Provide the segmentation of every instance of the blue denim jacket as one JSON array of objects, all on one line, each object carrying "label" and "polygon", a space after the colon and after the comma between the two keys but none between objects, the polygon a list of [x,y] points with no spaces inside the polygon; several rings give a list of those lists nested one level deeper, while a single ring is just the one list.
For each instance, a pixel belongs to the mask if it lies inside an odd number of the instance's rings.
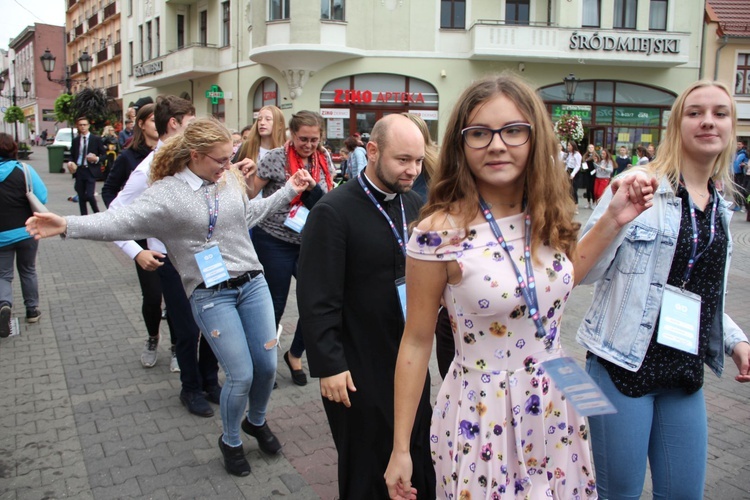
[{"label": "blue denim jacket", "polygon": [[[681,221],[681,199],[675,195],[669,181],[665,178],[661,182],[654,196],[653,206],[622,229],[581,283],[595,284],[594,299],[577,332],[577,341],[594,354],[628,370],[636,371],[640,368],[654,332],[661,305],[663,291],[667,281],[676,247]],[[706,362],[718,377],[723,372],[724,354],[731,355],[735,345],[748,339],[740,328],[724,312],[723,298],[711,329]],[[732,242],[729,226],[732,213],[725,200],[719,199],[719,211],[728,242],[723,286],[725,295],[732,250]],[[612,198],[611,190],[607,190],[582,232],[583,237],[603,214]]]}]

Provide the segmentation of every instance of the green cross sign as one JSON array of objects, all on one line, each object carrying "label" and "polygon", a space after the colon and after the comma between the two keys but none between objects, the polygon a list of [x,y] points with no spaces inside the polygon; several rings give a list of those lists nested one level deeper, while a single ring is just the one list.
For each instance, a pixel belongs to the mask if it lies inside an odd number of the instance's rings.
[{"label": "green cross sign", "polygon": [[224,98],[224,93],[220,89],[220,87],[216,85],[212,85],[210,89],[206,91],[205,95],[207,99],[211,99],[212,104],[215,105],[219,104],[219,100]]}]

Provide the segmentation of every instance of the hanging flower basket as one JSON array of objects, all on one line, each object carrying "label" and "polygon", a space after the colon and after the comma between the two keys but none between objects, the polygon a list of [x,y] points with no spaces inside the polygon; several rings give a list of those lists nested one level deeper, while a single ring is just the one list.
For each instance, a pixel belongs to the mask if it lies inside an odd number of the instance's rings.
[{"label": "hanging flower basket", "polygon": [[559,140],[566,143],[570,141],[579,142],[584,136],[583,125],[579,116],[567,114],[563,114],[555,124],[555,132]]}]

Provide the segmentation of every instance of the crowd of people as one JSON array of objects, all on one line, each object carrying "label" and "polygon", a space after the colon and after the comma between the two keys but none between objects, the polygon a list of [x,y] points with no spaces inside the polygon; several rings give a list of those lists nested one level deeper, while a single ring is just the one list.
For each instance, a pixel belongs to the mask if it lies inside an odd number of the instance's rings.
[{"label": "crowd of people", "polygon": [[[163,301],[172,337],[173,362],[181,377],[180,399],[189,412],[209,418],[218,404],[223,428],[217,445],[228,474],[249,475],[240,431],[256,439],[263,453],[277,454],[283,449],[266,418],[280,356],[296,385],[307,385],[303,356],[318,384],[337,452],[340,498],[639,498],[649,463],[656,497],[689,499],[702,497],[707,457],[707,417],[703,394],[704,364],[721,376],[725,354],[737,364],[739,382],[750,382],[750,343],[740,327],[723,312],[732,242],[729,227],[733,204],[744,204],[742,188],[748,157],[743,143],[736,143],[736,106],[726,86],[709,80],[693,83],[676,99],[657,152],[638,146],[634,162],[625,146],[616,155],[592,142],[581,155],[574,140],[561,147],[543,102],[529,84],[508,72],[474,81],[457,100],[438,150],[423,120],[407,113],[389,115],[376,122],[366,143],[353,134],[345,142],[345,163],[339,172],[325,146],[325,121],[314,111],[296,111],[288,122],[276,106],[262,107],[254,123],[235,134],[213,118],[197,118],[190,102],[170,95],[142,105],[113,144],[123,147],[101,190],[107,210],[99,213],[91,186],[105,148],[81,116],[69,170],[75,171],[82,216],[32,213],[25,196],[28,184],[43,202],[46,194],[40,179],[14,159],[13,140],[0,133],[0,199],[13,209],[0,232],[0,338],[9,334],[13,257],[18,261],[28,322],[39,320],[38,294],[33,264],[39,239],[54,236],[116,242],[134,260],[143,296],[142,313],[148,336],[140,359],[144,367],[155,366]],[[577,284],[593,284],[595,299],[577,330],[576,339],[587,351],[585,371],[618,412],[585,416],[551,376],[549,367],[566,357],[560,333],[567,297]],[[292,276],[297,280],[298,320],[289,351],[277,353]],[[435,339],[442,383],[436,402],[431,403],[429,369]],[[580,188],[592,213],[583,227],[576,220]],[[219,364],[227,379],[219,385]],[[676,318],[674,304],[686,313]]]}]

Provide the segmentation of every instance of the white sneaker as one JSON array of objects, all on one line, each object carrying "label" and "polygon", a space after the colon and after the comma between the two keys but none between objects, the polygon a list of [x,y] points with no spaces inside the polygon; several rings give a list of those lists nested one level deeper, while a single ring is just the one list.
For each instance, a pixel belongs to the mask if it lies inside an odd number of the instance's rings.
[{"label": "white sneaker", "polygon": [[158,354],[157,348],[158,348],[159,337],[153,337],[149,336],[146,341],[142,352],[141,359],[142,366],[145,368],[150,368],[155,365],[157,360]]},{"label": "white sneaker", "polygon": [[177,373],[181,371],[177,360],[175,346],[171,346],[170,372]]}]

